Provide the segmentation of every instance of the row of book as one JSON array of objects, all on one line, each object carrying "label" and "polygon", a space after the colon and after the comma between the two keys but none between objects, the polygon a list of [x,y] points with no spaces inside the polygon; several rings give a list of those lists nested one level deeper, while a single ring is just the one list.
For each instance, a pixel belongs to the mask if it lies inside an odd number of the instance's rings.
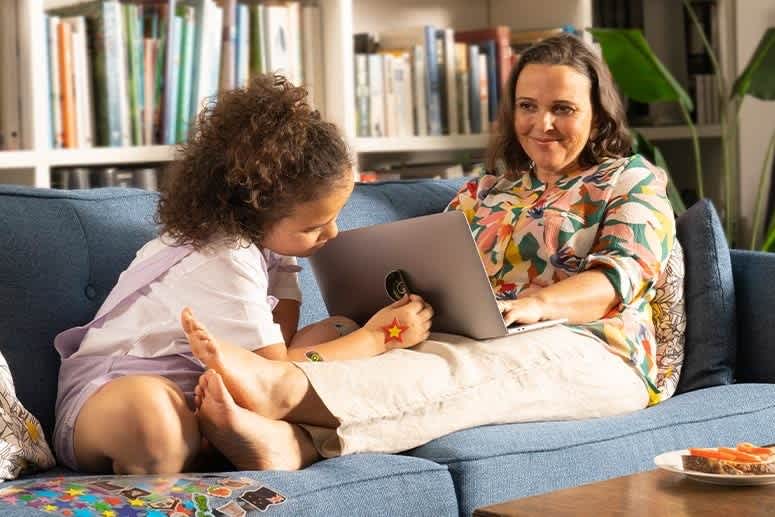
[{"label": "row of book", "polygon": [[533,31],[513,31],[507,26],[497,26],[476,30],[463,31],[426,26],[374,33],[361,33],[354,35],[356,135],[360,137],[390,137],[486,133],[497,116],[502,90],[512,66],[524,48],[541,39],[564,31],[575,32],[572,26]]},{"label": "row of book", "polygon": [[323,94],[320,13],[318,6],[304,5],[297,1],[243,4],[233,0],[152,0],[121,2],[114,0],[94,0],[47,12],[46,19],[50,98],[52,148],[173,144],[185,141],[192,123],[203,106],[219,91],[245,86],[253,75],[274,71],[284,74],[295,84],[305,84],[311,92],[312,102],[320,106]]},{"label": "row of book", "polygon": [[467,177],[475,177],[483,174],[484,168],[482,163],[465,164],[452,162],[432,162],[428,163],[396,164],[360,172],[359,182],[364,183],[412,179],[449,179]]},{"label": "row of book", "polygon": [[139,168],[93,167],[56,168],[51,170],[51,188],[64,189],[82,189],[108,187],[131,187],[154,191],[158,190],[159,177],[161,172],[160,168],[143,166]]}]

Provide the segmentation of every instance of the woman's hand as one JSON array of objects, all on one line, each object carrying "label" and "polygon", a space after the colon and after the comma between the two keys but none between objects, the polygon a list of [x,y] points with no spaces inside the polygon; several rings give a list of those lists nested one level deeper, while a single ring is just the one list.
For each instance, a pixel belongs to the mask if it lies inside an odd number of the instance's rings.
[{"label": "woman's hand", "polygon": [[540,299],[532,296],[526,296],[511,300],[500,300],[497,302],[504,319],[506,325],[508,326],[516,322],[522,324],[534,323],[548,318],[545,315],[543,303]]},{"label": "woman's hand", "polygon": [[433,309],[419,295],[411,294],[380,310],[364,325],[364,329],[370,330],[374,338],[384,345],[386,351],[395,348],[410,348],[427,339],[430,331]]}]

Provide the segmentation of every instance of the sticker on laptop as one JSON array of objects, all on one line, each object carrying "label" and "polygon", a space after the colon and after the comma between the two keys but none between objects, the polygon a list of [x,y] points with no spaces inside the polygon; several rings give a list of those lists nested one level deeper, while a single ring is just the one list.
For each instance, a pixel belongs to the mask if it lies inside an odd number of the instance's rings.
[{"label": "sticker on laptop", "polygon": [[397,301],[410,293],[410,290],[406,279],[406,275],[400,270],[393,270],[386,275],[385,282],[385,287],[387,294],[392,300]]}]

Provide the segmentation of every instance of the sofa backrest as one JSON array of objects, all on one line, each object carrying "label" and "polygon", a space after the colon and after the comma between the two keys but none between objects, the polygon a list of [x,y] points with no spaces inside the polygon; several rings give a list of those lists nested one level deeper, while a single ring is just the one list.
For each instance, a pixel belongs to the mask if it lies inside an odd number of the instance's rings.
[{"label": "sofa backrest", "polygon": [[[126,268],[142,245],[157,234],[153,218],[158,195],[141,190],[113,188],[76,191],[64,191],[0,185],[0,350],[8,361],[20,400],[40,421],[49,439],[53,428],[59,358],[53,347],[53,337],[63,330],[90,321],[112,288],[121,272]],[[338,220],[341,230],[438,212],[444,208],[463,181],[421,181],[358,185]],[[305,299],[302,322],[312,322],[327,315],[309,267],[302,272],[302,288]]]},{"label": "sofa backrest", "polygon": [[49,438],[53,425],[59,358],[52,345],[54,336],[60,331],[89,321],[114,285],[120,272],[131,262],[137,249],[155,235],[153,217],[157,196],[140,190],[102,189],[83,191],[61,191],[2,186],[0,190],[0,350],[8,361],[19,399],[40,421]]}]

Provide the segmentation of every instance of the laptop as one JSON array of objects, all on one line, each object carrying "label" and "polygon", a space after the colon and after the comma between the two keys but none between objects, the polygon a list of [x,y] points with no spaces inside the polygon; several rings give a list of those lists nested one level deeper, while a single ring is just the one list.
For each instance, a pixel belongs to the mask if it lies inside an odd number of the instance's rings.
[{"label": "laptop", "polygon": [[567,320],[552,320],[506,327],[464,214],[457,210],[340,232],[338,236],[309,258],[310,264],[329,314],[345,316],[362,325],[378,311],[409,292],[421,295],[434,309],[431,331],[463,335],[476,339],[495,338],[557,325]]}]

